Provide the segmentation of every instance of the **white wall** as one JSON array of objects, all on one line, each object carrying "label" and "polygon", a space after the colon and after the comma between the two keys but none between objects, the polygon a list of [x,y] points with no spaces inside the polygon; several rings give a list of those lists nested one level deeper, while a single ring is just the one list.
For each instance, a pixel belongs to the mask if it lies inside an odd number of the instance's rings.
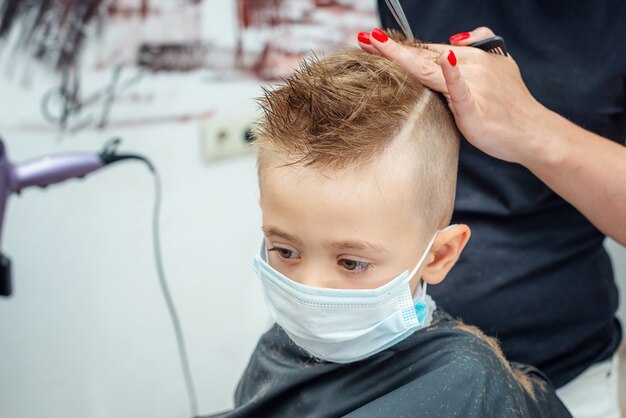
[{"label": "white wall", "polygon": [[[153,186],[149,172],[138,163],[120,163],[85,178],[42,190],[33,189],[9,200],[2,250],[14,260],[15,297],[0,300],[0,417],[186,417],[187,407],[172,328],[158,286],[150,234]],[[159,125],[152,129],[117,131],[124,139],[123,149],[137,151],[151,157],[161,172],[164,185],[162,236],[165,266],[187,339],[202,413],[229,407],[233,390],[260,333],[269,322],[250,263],[260,241],[260,214],[258,209],[255,164],[252,155],[208,166],[200,160],[198,126],[193,124]],[[1,130],[12,160],[19,161],[48,152],[79,149],[96,150],[108,135],[90,132],[59,143],[49,131]],[[235,93],[224,85],[219,97],[229,94],[233,101],[249,99],[251,91]]]},{"label": "white wall", "polygon": [[[1,249],[14,260],[15,297],[0,300],[0,417],[16,418],[47,417],[79,418],[138,417],[164,418],[189,417],[173,332],[158,285],[150,236],[153,184],[149,173],[141,164],[129,162],[111,166],[82,180],[73,180],[46,190],[30,189],[10,198]],[[104,141],[115,134],[124,137],[123,150],[139,152],[153,159],[163,178],[162,244],[166,271],[183,325],[200,402],[200,412],[206,414],[230,407],[233,391],[260,334],[267,328],[269,321],[250,262],[261,240],[254,156],[246,156],[208,165],[200,157],[199,123],[164,123],[136,128],[113,127],[104,132],[90,130],[59,140],[55,131],[44,124],[39,114],[39,98],[54,81],[38,74],[29,89],[0,76],[0,130],[12,161],[22,161],[42,154],[70,150],[99,150]],[[175,77],[159,79],[187,102],[197,102],[218,110],[217,117],[252,113],[253,104],[250,98],[259,95],[258,83],[189,83]],[[626,283],[626,249],[610,244],[620,280]],[[131,108],[117,107],[112,119],[133,117]]]},{"label": "white wall", "polygon": [[[81,180],[74,180],[42,190],[28,189],[9,200],[1,249],[12,258],[14,267],[14,297],[0,300],[0,417],[20,418],[42,416],[70,418],[101,417],[190,417],[172,326],[158,284],[152,246],[151,226],[154,186],[148,170],[137,162],[128,162],[108,167]],[[11,161],[18,162],[48,153],[80,150],[97,152],[111,136],[121,136],[124,141],[120,151],[139,152],[149,157],[159,169],[163,182],[161,233],[165,269],[185,334],[202,414],[231,407],[233,390],[260,335],[270,324],[250,262],[261,241],[255,162],[252,155],[209,164],[201,160],[200,121],[163,123],[167,116],[215,111],[214,117],[253,117],[255,106],[251,98],[261,94],[258,81],[212,81],[209,73],[149,76],[132,92],[143,106],[123,97],[113,109],[110,126],[105,132],[90,129],[60,138],[56,130],[44,121],[40,112],[41,96],[59,81],[41,69],[13,58],[5,48],[0,55],[0,134],[4,139]],[[232,33],[233,7],[222,9],[222,20],[211,22],[207,36],[222,40],[227,47]],[[84,72],[85,95],[107,83],[111,71]],[[87,57],[98,60],[99,44],[87,49]],[[85,113],[98,116],[99,105]],[[131,68],[123,76],[133,75]]]}]

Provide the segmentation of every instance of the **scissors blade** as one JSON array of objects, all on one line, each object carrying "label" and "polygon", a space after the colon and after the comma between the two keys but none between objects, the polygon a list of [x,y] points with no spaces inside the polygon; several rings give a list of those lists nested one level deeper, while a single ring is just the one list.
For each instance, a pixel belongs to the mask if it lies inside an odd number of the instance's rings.
[{"label": "scissors blade", "polygon": [[407,19],[399,0],[385,0],[386,4],[405,35],[409,41],[413,42],[415,39]]}]

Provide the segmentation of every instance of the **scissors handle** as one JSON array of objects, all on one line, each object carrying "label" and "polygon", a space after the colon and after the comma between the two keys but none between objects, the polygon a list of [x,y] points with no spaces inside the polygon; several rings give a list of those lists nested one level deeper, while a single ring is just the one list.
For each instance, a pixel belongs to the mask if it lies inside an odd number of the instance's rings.
[{"label": "scissors handle", "polygon": [[415,38],[413,34],[408,21],[399,0],[385,0],[386,3],[390,11],[400,27],[404,34],[410,42],[414,42]]},{"label": "scissors handle", "polygon": [[[415,40],[414,36],[402,7],[400,0],[385,0],[385,3],[406,37],[411,43]],[[499,55],[508,56],[508,53],[503,38],[499,36],[494,36],[471,44],[470,46],[478,48],[490,53],[499,54]]]}]

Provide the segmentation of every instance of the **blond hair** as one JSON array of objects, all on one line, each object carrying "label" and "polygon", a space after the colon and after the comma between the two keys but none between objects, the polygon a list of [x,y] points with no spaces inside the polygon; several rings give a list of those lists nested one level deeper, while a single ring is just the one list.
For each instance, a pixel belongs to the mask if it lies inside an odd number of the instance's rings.
[{"label": "blond hair", "polygon": [[278,152],[291,159],[292,163],[313,167],[337,169],[360,166],[376,158],[390,145],[408,123],[412,124],[410,131],[415,144],[415,164],[417,168],[416,187],[420,197],[420,211],[429,228],[437,228],[439,224],[449,222],[453,210],[459,151],[459,135],[454,120],[442,95],[427,88],[401,66],[384,58],[356,49],[347,49],[326,58],[305,60],[299,69],[280,86],[266,92],[258,101],[264,114],[257,123],[255,141],[259,150],[259,173],[263,168],[263,155],[269,151]]}]

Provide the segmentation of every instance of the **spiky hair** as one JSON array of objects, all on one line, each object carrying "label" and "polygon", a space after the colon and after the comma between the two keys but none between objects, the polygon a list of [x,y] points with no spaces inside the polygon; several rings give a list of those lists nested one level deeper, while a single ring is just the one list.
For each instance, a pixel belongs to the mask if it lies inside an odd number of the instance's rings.
[{"label": "spiky hair", "polygon": [[348,49],[323,59],[315,58],[303,61],[299,69],[280,86],[266,92],[259,102],[264,114],[257,123],[256,140],[259,151],[259,171],[263,170],[263,155],[269,152],[278,152],[288,157],[293,163],[314,167],[340,169],[363,165],[377,158],[394,140],[408,123],[412,124],[410,131],[416,145],[415,164],[418,168],[416,187],[424,198],[422,203],[433,211],[433,217],[451,215],[454,200],[459,148],[459,136],[452,116],[442,96],[421,84],[416,77],[395,62],[357,49]]}]

